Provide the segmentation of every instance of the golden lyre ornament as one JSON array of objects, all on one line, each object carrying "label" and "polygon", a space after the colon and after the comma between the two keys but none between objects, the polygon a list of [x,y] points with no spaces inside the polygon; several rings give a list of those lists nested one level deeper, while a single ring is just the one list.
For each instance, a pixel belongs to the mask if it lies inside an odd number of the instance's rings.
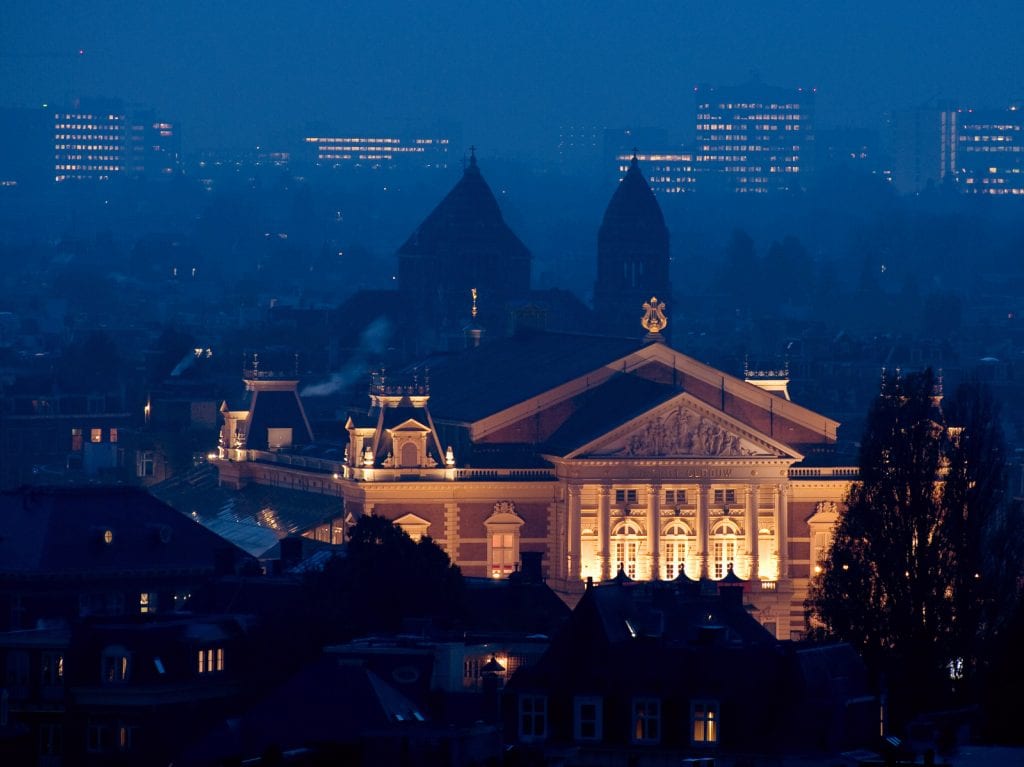
[{"label": "golden lyre ornament", "polygon": [[659,334],[667,325],[667,319],[664,312],[665,308],[665,303],[652,296],[651,300],[644,303],[642,308],[646,311],[641,321],[644,328],[651,334]]}]

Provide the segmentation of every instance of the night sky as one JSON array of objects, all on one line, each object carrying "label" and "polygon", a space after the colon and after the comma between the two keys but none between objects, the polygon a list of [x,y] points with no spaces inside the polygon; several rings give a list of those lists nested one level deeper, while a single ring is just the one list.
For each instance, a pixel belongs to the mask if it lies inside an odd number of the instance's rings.
[{"label": "night sky", "polygon": [[948,97],[966,106],[1002,106],[1024,95],[1024,66],[1019,30],[1024,29],[1024,3],[1019,0],[884,0],[743,0],[639,2],[600,0],[493,2],[458,0],[353,2],[176,0],[115,2],[4,0],[0,28],[0,106],[59,103],[76,94],[112,96],[151,107],[182,124],[185,148],[245,146],[291,140],[315,124],[333,132],[431,131],[461,124],[464,140],[508,155],[553,152],[561,124],[660,126],[682,141],[692,130],[693,87],[699,83],[735,84],[757,73],[766,83],[817,88],[819,126],[877,127],[883,111]]}]

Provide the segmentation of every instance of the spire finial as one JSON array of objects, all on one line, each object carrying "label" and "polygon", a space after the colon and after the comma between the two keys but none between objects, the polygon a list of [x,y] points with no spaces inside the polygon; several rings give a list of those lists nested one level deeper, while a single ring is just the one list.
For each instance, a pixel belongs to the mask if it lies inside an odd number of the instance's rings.
[{"label": "spire finial", "polygon": [[477,302],[478,292],[476,287],[470,289],[472,302],[471,316],[474,320],[477,318],[478,312]]},{"label": "spire finial", "polygon": [[638,168],[638,148],[634,146],[632,151],[631,166],[633,168]]},{"label": "spire finial", "polygon": [[470,154],[469,163],[469,168],[477,168],[477,162],[475,154],[476,148],[474,144],[469,147]]}]

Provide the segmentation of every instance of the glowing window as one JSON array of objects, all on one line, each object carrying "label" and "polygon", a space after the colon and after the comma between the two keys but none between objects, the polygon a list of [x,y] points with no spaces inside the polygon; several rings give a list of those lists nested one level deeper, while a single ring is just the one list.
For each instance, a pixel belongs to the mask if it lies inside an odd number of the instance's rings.
[{"label": "glowing window", "polygon": [[633,702],[632,731],[632,740],[636,743],[657,743],[660,739],[660,700],[655,698],[635,698]]},{"label": "glowing window", "polygon": [[691,742],[695,744],[704,744],[708,745],[718,743],[719,710],[717,701],[693,701],[691,708],[691,719],[692,723]]}]

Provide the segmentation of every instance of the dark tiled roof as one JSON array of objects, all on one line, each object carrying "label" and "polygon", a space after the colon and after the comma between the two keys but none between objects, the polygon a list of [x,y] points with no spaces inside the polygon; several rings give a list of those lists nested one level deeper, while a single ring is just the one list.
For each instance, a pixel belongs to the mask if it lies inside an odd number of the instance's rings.
[{"label": "dark tiled roof", "polygon": [[629,374],[619,373],[601,385],[589,390],[578,399],[582,400],[580,406],[550,439],[544,449],[545,453],[564,455],[623,424],[666,401],[680,392],[678,388]]},{"label": "dark tiled roof", "polygon": [[[34,488],[0,494],[0,572],[17,575],[89,573],[98,576],[115,573],[185,570],[213,570],[221,551],[232,550],[240,561],[245,554],[230,543],[140,489],[115,487],[75,487],[71,488]],[[104,534],[110,530],[110,543],[105,543]]]},{"label": "dark tiled roof", "polygon": [[297,394],[291,391],[258,391],[247,426],[246,447],[250,449],[268,449],[268,428],[291,428],[293,444],[302,445],[313,441],[313,437],[307,426]]},{"label": "dark tiled roof", "polygon": [[667,250],[668,234],[662,212],[653,192],[649,187],[634,157],[629,169],[613,195],[606,210],[599,232],[599,239],[629,239],[641,232],[647,237],[654,237],[664,241],[664,246]]},{"label": "dark tiled roof", "polygon": [[529,251],[504,221],[495,197],[479,170],[474,157],[466,168],[460,180],[399,249],[399,256],[430,255],[452,249],[465,250],[484,243],[489,248],[498,248],[511,258],[529,258]]},{"label": "dark tiled roof", "polygon": [[641,342],[631,339],[584,335],[535,332],[524,332],[510,338],[497,340],[459,354],[437,358],[430,363],[431,412],[435,419],[471,422],[484,418],[624,357],[639,348]]}]

